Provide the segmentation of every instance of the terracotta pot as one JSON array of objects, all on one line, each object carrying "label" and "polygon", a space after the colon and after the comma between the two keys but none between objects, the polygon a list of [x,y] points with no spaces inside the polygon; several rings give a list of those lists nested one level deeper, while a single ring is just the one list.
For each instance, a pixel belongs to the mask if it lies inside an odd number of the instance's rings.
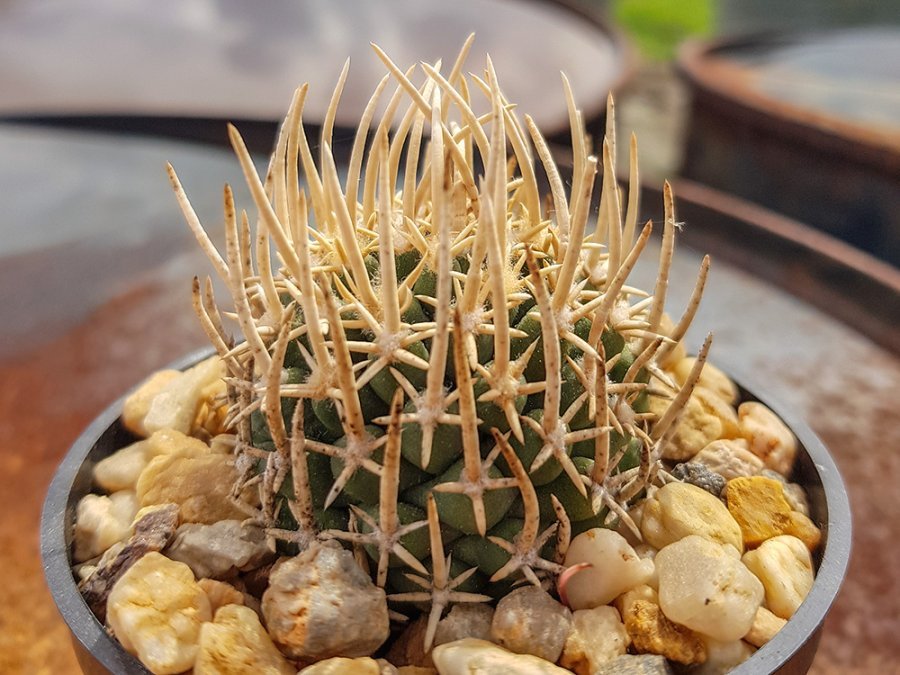
[{"label": "terracotta pot", "polygon": [[[812,431],[786,407],[771,399],[765,390],[740,373],[729,372],[738,384],[742,400],[759,400],[773,409],[796,434],[801,447],[791,480],[802,485],[808,493],[812,518],[823,530],[823,543],[813,560],[817,568],[816,580],[806,600],[783,629],[751,658],[730,673],[736,675],[758,675],[762,673],[797,675],[808,671],[817,649],[823,623],[844,578],[849,559],[851,543],[851,516],[844,484],[830,455]],[[149,672],[111,637],[85,604],[77,588],[71,565],[71,548],[75,508],[80,498],[91,491],[91,475],[94,464],[135,439],[120,423],[121,402],[120,398],[93,421],[68,452],[52,480],[44,506],[41,527],[41,549],[47,583],[60,612],[70,629],[77,657],[84,673],[144,674]],[[188,355],[170,367],[185,368],[210,354],[205,351]]]}]

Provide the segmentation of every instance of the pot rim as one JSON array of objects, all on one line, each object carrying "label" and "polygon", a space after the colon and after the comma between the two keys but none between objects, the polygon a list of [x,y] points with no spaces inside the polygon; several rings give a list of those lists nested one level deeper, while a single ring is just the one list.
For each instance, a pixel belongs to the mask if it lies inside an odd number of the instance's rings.
[{"label": "pot rim", "polygon": [[[826,510],[825,543],[815,580],[808,596],[786,625],[748,660],[729,672],[733,675],[750,675],[778,672],[808,643],[817,639],[824,619],[835,599],[845,576],[850,557],[852,520],[847,493],[836,464],[821,441],[792,408],[767,392],[762,397],[756,392],[765,391],[753,377],[735,368],[718,366],[738,384],[743,400],[759,400],[772,409],[793,432],[811,461],[824,493]],[[115,673],[150,673],[109,634],[88,607],[77,588],[71,566],[66,519],[73,505],[70,498],[76,478],[85,460],[100,438],[119,418],[126,394],[115,401],[90,423],[67,452],[52,479],[43,507],[41,519],[40,546],[45,578],[52,596],[75,641],[107,669]],[[213,354],[212,349],[206,348],[189,353],[166,367],[174,369],[183,369]]]}]

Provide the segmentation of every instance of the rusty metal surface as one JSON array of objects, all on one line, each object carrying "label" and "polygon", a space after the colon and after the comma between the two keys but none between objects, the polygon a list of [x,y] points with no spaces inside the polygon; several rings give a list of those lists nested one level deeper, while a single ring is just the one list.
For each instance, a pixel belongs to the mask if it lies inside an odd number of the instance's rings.
[{"label": "rusty metal surface", "polygon": [[896,67],[900,46],[900,29],[885,28],[796,36],[766,35],[704,44],[688,43],[679,55],[678,67],[690,86],[693,97],[690,128],[683,171],[685,177],[740,196],[826,231],[895,265],[900,264],[900,72]]},{"label": "rusty metal surface", "polygon": [[806,225],[738,198],[685,179],[673,180],[674,191],[679,197],[681,220],[701,226],[685,227],[681,239],[695,250],[715,251],[717,258],[770,282],[846,324],[894,354],[900,355],[900,270],[843,242]]},{"label": "rusty metal surface", "polygon": [[[30,331],[24,336],[9,321],[0,325],[0,382],[0,476],[0,564],[10,580],[0,616],[0,673],[78,673],[65,629],[44,587],[37,546],[38,512],[53,469],[73,440],[98,412],[152,370],[205,343],[190,308],[190,276],[211,272],[182,223],[159,164],[160,181],[149,180],[134,168],[168,155],[179,167],[190,164],[183,177],[204,221],[219,223],[220,182],[235,170],[228,153],[118,137],[83,135],[77,138],[46,131],[43,143],[29,136],[29,146],[43,157],[45,189],[37,197],[23,188],[21,173],[15,166],[0,165],[0,187],[21,228],[58,228],[72,222],[72,214],[81,210],[107,234],[92,240],[94,258],[75,248],[54,258],[54,282],[35,295],[30,287],[45,278],[48,243],[35,240],[29,250],[1,254],[0,283],[32,299]],[[695,350],[707,329],[716,332],[711,359],[719,365],[753,373],[800,414],[829,447],[845,477],[855,518],[854,553],[848,579],[826,624],[813,674],[896,672],[900,666],[893,639],[900,629],[900,601],[895,560],[900,554],[900,454],[900,408],[896,404],[900,381],[900,359],[851,327],[776,285],[782,279],[745,271],[718,257],[715,250],[707,294],[687,343]],[[669,302],[675,315],[686,302],[701,256],[681,244],[676,253]],[[102,292],[75,306],[62,322],[40,304],[86,283],[87,274]],[[131,256],[134,262],[157,234],[166,243],[131,274],[111,263],[116,256]],[[151,238],[114,237],[122,222],[140,217]],[[637,271],[636,285],[651,286],[656,269],[649,261]],[[0,127],[0,148],[8,147],[22,130]],[[686,234],[718,226],[692,217],[685,225]],[[649,218],[662,209],[648,199],[643,212]],[[94,149],[90,154],[73,151],[73,141]],[[74,174],[77,178],[67,190],[56,189]],[[240,207],[250,204],[245,194],[238,197]],[[8,294],[0,311],[8,313]],[[107,240],[119,243],[104,249]]]}]

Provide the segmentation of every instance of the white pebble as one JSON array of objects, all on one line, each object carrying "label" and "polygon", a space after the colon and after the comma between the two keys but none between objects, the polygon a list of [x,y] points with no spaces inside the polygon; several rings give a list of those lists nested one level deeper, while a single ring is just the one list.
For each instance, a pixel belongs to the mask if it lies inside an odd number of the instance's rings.
[{"label": "white pebble", "polygon": [[774,470],[785,476],[790,476],[797,450],[797,441],[794,435],[778,416],[763,404],[756,402],[745,402],[739,406],[738,413],[741,435],[749,441],[749,449],[764,462],[767,468]]},{"label": "white pebble", "polygon": [[749,442],[743,438],[738,439],[720,439],[710,442],[696,455],[690,461],[702,464],[711,471],[720,475],[727,480],[740,477],[749,477],[759,474],[764,468],[764,462],[749,450]]},{"label": "white pebble", "polygon": [[115,584],[109,596],[107,608],[107,620],[115,635],[126,650],[135,655],[155,675],[166,675],[180,673],[193,667],[197,655],[201,624],[212,620],[211,608],[207,597],[186,565],[169,560],[159,553],[153,552],[145,555],[132,565]]},{"label": "white pebble", "polygon": [[209,385],[222,378],[225,373],[223,362],[217,355],[200,363],[176,377],[166,382],[153,397],[143,421],[143,428],[149,433],[162,429],[173,429],[187,434],[191,431],[196,413],[202,401],[204,391]]},{"label": "white pebble", "polygon": [[754,647],[741,640],[720,641],[705,637],[704,641],[706,648],[707,659],[703,665],[691,670],[691,675],[723,675],[747,660],[755,651]]},{"label": "white pebble", "polygon": [[743,562],[759,579],[764,587],[767,607],[777,616],[787,620],[791,617],[806,597],[814,581],[814,576],[812,562],[808,548],[800,539],[790,535],[782,535],[768,539],[757,548],[744,554]]},{"label": "white pebble", "polygon": [[757,647],[761,647],[773,638],[786,624],[786,620],[777,616],[764,607],[760,607],[755,618],[750,631],[742,638],[747,642]]},{"label": "white pebble", "polygon": [[210,452],[210,448],[202,441],[171,429],[162,429],[155,432],[147,438],[122,448],[94,465],[93,474],[95,483],[108,493],[126,489],[135,491],[140,475],[154,457],[162,455],[174,455],[186,457],[196,457]]},{"label": "white pebble", "polygon": [[571,542],[563,564],[568,567],[581,563],[590,563],[592,567],[579,572],[569,579],[566,590],[570,606],[575,610],[592,608],[607,604],[623,593],[635,587],[649,582],[654,572],[654,560],[642,559],[620,534],[606,528],[594,528],[575,537]]},{"label": "white pebble", "polygon": [[706,636],[722,641],[738,640],[749,631],[764,597],[763,585],[744,565],[720,545],[698,535],[691,535],[660,550],[655,558],[659,577],[659,596],[660,606],[667,618]]},{"label": "white pebble", "polygon": [[113,453],[96,464],[93,469],[94,482],[105,491],[110,492],[127,489],[134,490],[139,476],[149,460],[147,454],[149,447],[147,440],[142,440],[131,444]]},{"label": "white pebble", "polygon": [[137,497],[133,491],[123,490],[108,496],[92,494],[85,495],[79,502],[76,508],[76,519],[74,531],[74,546],[73,557],[75,562],[82,562],[101,555],[114,544],[130,537],[132,520],[138,509]]},{"label": "white pebble", "polygon": [[150,434],[144,426],[144,419],[156,395],[166,386],[181,375],[180,371],[168,369],[158,371],[152,374],[131,393],[126,398],[123,403],[122,422],[125,427],[133,433],[144,438]]}]

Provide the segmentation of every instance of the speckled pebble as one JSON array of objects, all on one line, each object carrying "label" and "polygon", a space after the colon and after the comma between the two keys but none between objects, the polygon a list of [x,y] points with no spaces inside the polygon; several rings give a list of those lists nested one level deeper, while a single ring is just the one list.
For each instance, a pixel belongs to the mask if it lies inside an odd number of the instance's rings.
[{"label": "speckled pebble", "polygon": [[203,624],[200,631],[199,649],[193,671],[194,675],[225,675],[241,673],[265,675],[296,675],[296,669],[277,650],[255,612],[249,608],[231,603],[216,610],[213,622]]},{"label": "speckled pebble", "polygon": [[657,603],[637,598],[629,603],[625,619],[625,628],[636,652],[662,655],[672,661],[686,665],[702,664],[706,659],[706,648],[699,636],[685,626],[673,622],[666,617]]},{"label": "speckled pebble", "polygon": [[778,416],[763,404],[751,401],[742,403],[738,409],[738,413],[741,435],[749,441],[749,450],[763,460],[766,467],[786,476],[790,475],[798,448],[796,437]]},{"label": "speckled pebble", "polygon": [[657,655],[639,655],[625,654],[603,665],[591,675],[673,675],[673,671],[664,657]]},{"label": "speckled pebble", "polygon": [[494,612],[494,608],[489,605],[477,603],[461,603],[453,606],[450,611],[438,624],[434,638],[434,645],[443,644],[465,638],[475,638],[485,640],[490,640],[491,628]]},{"label": "speckled pebble", "polygon": [[529,585],[512,591],[500,599],[495,610],[491,626],[491,639],[502,647],[519,654],[530,654],[551,662],[556,662],[561,654],[571,627],[572,619],[571,611],[540,588]]},{"label": "speckled pebble", "polygon": [[370,656],[389,636],[389,623],[386,596],[359,567],[350,551],[345,550],[337,544],[312,545],[298,556],[285,560],[276,566],[270,575],[269,586],[262,597],[262,607],[270,635],[283,653],[292,658],[305,659],[321,659],[336,656],[355,657]]},{"label": "speckled pebble", "polygon": [[726,484],[726,480],[720,475],[711,471],[708,467],[703,464],[694,462],[678,463],[670,474],[677,479],[700,488],[708,492],[716,497],[719,497]]}]

